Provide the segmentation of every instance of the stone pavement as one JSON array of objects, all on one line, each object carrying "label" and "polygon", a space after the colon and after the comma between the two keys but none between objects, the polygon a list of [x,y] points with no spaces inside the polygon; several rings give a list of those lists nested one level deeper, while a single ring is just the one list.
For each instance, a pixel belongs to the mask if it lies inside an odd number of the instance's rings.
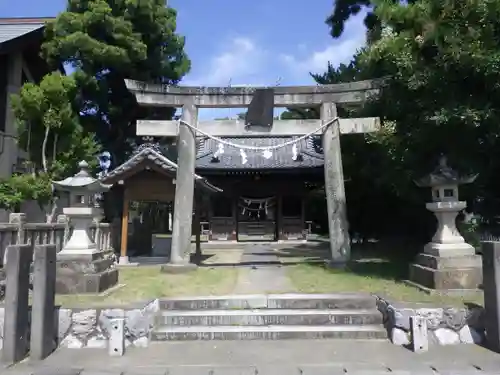
[{"label": "stone pavement", "polygon": [[495,375],[500,374],[500,355],[474,345],[462,345],[442,347],[432,347],[428,353],[417,354],[383,341],[308,340],[286,341],[206,341],[165,343],[155,344],[146,349],[137,348],[128,350],[124,357],[109,357],[105,350],[93,349],[60,349],[42,363],[38,364],[23,363],[0,373],[3,375],[71,375],[75,374],[88,375],[222,375],[338,375],[342,374],[353,375]]},{"label": "stone pavement", "polygon": [[267,245],[246,245],[240,261],[243,268],[239,270],[237,283],[232,294],[262,294],[286,292],[294,290],[286,274],[284,269],[281,265],[279,259],[271,246]]}]

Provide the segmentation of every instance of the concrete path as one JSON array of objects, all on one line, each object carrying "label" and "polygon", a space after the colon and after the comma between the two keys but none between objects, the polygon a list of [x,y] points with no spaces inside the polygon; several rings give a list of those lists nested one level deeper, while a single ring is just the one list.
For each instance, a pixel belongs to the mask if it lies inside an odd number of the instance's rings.
[{"label": "concrete path", "polygon": [[75,374],[88,375],[181,375],[257,375],[362,375],[487,375],[500,374],[500,355],[474,345],[462,345],[443,347],[434,347],[427,353],[417,354],[383,341],[303,340],[291,341],[212,341],[182,342],[153,344],[148,349],[130,348],[123,357],[109,357],[106,350],[98,349],[60,349],[41,364],[23,363],[12,369],[2,371],[2,375],[71,375]]},{"label": "concrete path", "polygon": [[232,294],[264,294],[286,292],[293,291],[292,285],[286,274],[285,270],[282,266],[279,259],[270,245],[249,245],[244,248],[240,263],[241,267],[239,270],[237,283]]}]

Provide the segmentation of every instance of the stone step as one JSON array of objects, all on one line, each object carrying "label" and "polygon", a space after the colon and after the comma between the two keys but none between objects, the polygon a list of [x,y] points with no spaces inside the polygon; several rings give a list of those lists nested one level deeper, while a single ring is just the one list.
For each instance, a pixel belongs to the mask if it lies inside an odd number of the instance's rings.
[{"label": "stone step", "polygon": [[192,297],[169,299],[162,299],[159,301],[161,310],[198,310],[251,309],[341,309],[345,310],[364,309],[376,309],[376,301],[374,297],[368,294],[356,293],[338,293],[334,294],[285,294],[263,295],[240,295],[222,296]]},{"label": "stone step", "polygon": [[259,309],[255,310],[197,310],[181,311],[177,310],[163,311],[157,318],[157,324],[160,326],[212,326],[227,325],[231,326],[236,325],[243,326],[282,325],[349,325],[382,324],[382,314],[376,310],[361,309],[353,310],[314,310],[292,309]]},{"label": "stone step", "polygon": [[199,340],[270,340],[293,339],[324,339],[328,338],[339,339],[387,339],[387,331],[380,325],[373,325],[303,326],[272,325],[268,326],[190,326],[164,327],[155,330],[151,332],[151,341],[176,341]]}]

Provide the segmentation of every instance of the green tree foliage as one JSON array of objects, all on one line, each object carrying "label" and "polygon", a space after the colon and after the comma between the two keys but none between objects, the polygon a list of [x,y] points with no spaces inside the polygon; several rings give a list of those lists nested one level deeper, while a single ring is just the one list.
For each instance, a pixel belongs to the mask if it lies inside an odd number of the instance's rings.
[{"label": "green tree foliage", "polygon": [[85,159],[92,164],[100,145],[112,153],[115,164],[124,160],[135,141],[135,119],[140,118],[167,118],[175,113],[173,109],[149,110],[137,106],[134,98],[127,90],[123,81],[127,78],[175,85],[190,70],[190,62],[184,51],[184,39],[176,34],[176,11],[165,6],[164,0],[69,0],[66,11],[47,24],[42,54],[52,68],[57,71],[62,65],[70,67],[72,74],[67,77],[54,73],[47,75],[39,85],[30,83],[26,84],[19,95],[14,97],[14,110],[20,126],[20,146],[28,151],[30,157],[29,166],[32,173],[16,175],[0,183],[0,206],[16,210],[22,201],[35,198],[41,205],[51,200],[52,194],[50,183],[51,179],[64,177],[73,172],[79,160]]},{"label": "green tree foliage", "polygon": [[390,26],[397,26],[400,31],[384,37],[368,49],[364,57],[364,64],[376,67],[391,77],[378,105],[378,110],[383,111],[384,116],[396,122],[395,133],[398,149],[405,167],[419,173],[429,170],[440,153],[448,155],[453,166],[464,173],[477,172],[481,174],[475,186],[477,194],[483,204],[481,210],[484,215],[491,216],[500,208],[496,197],[500,187],[496,172],[499,168],[500,138],[499,120],[500,94],[498,83],[500,79],[500,30],[498,26],[500,11],[500,2],[492,0],[470,0],[462,2],[427,0],[422,0],[409,5],[401,5],[386,1],[379,1],[376,10],[377,16]]},{"label": "green tree foliage", "polygon": [[[349,18],[358,14],[365,8],[367,11],[364,21],[364,23],[367,29],[368,42],[376,40],[380,37],[382,30],[381,20],[373,10],[377,4],[377,0],[335,0],[332,14],[327,18],[326,22],[330,27],[330,32],[333,38],[339,38],[344,31],[345,25]],[[419,0],[407,0],[403,1],[399,0],[391,0],[391,2],[395,4],[400,3],[411,4]]]},{"label": "green tree foliage", "polygon": [[43,47],[43,56],[55,67],[61,64],[70,65],[75,71],[75,79],[78,89],[75,105],[80,114],[82,126],[96,134],[103,147],[111,152],[115,163],[123,161],[130,146],[135,141],[135,118],[151,118],[173,116],[173,109],[158,110],[154,113],[136,105],[135,99],[126,88],[124,82],[126,78],[169,84],[177,84],[190,68],[190,61],[184,51],[184,38],[176,34],[176,11],[165,6],[165,0],[69,0],[66,12],[61,13],[56,19],[48,24],[46,31],[46,41]]},{"label": "green tree foliage", "polygon": [[[347,183],[350,215],[358,215],[350,220],[359,227],[372,228],[377,225],[392,227],[399,233],[398,223],[414,228],[423,227],[422,223],[434,224],[431,215],[425,212],[423,202],[429,199],[429,192],[415,187],[413,180],[432,170],[441,154],[447,154],[451,165],[462,173],[479,173],[479,178],[473,186],[461,188],[462,198],[469,200],[469,208],[480,214],[485,220],[491,222],[500,209],[498,198],[500,182],[496,174],[500,167],[499,91],[500,71],[500,32],[498,26],[500,2],[492,0],[470,0],[462,2],[430,0],[421,0],[408,4],[400,4],[391,0],[373,0],[374,14],[380,22],[389,27],[377,40],[370,44],[354,58],[352,64],[329,68],[325,74],[314,76],[319,83],[334,83],[376,77],[387,77],[385,87],[377,100],[351,112],[352,116],[381,116],[384,125],[379,133],[363,137],[346,136],[341,139],[346,173],[351,182]],[[384,212],[388,220],[381,220],[380,212]],[[360,221],[369,221],[367,226]]]},{"label": "green tree foliage", "polygon": [[39,84],[29,83],[25,84],[18,95],[13,95],[13,109],[18,122],[19,146],[29,154],[27,165],[28,173],[15,174],[10,178],[0,181],[0,207],[16,211],[24,200],[36,200],[42,206],[50,202],[52,197],[51,181],[65,176],[74,171],[78,160],[93,160],[98,150],[98,146],[93,135],[84,131],[79,122],[77,113],[73,110],[72,103],[77,92],[76,82],[72,76],[65,76],[58,72],[54,72],[45,76]]}]

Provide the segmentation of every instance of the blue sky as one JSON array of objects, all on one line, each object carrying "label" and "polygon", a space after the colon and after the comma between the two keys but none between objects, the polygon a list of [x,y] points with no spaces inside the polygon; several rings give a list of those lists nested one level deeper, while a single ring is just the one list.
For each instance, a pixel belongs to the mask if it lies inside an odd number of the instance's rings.
[{"label": "blue sky", "polygon": [[[186,49],[192,61],[192,70],[183,83],[187,85],[225,86],[230,82],[234,85],[273,85],[279,80],[281,85],[298,85],[313,84],[308,72],[324,72],[329,61],[336,65],[342,62],[349,62],[354,52],[365,43],[364,28],[361,15],[349,21],[343,36],[340,40],[333,40],[324,21],[333,6],[333,0],[317,0],[311,1],[295,0],[170,0],[168,4],[178,10],[177,31],[186,37]],[[0,0],[0,17],[35,17],[54,16],[65,8],[66,0]]]}]

